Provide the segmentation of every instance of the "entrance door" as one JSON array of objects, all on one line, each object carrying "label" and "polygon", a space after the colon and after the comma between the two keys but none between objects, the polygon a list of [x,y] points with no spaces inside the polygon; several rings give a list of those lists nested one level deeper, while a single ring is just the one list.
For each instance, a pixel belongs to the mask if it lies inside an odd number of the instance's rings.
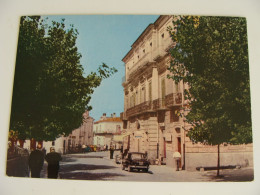
[{"label": "entrance door", "polygon": [[[178,146],[177,144],[178,150],[178,151],[181,155],[181,138],[179,137],[177,138],[177,142]],[[183,167],[181,165],[182,163],[180,158],[179,168]]]}]

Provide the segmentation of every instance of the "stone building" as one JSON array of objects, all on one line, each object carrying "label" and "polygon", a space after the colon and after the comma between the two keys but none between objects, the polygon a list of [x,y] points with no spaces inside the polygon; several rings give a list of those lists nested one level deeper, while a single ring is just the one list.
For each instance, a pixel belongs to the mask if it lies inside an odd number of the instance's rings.
[{"label": "stone building", "polygon": [[101,150],[107,145],[109,149],[112,144],[117,149],[121,148],[122,140],[120,140],[120,137],[123,124],[122,119],[121,121],[120,117],[116,117],[116,115],[115,113],[111,114],[111,117],[107,117],[105,112],[100,119],[94,123],[94,145],[101,148]]},{"label": "stone building", "polygon": [[72,133],[68,136],[63,138],[63,143],[64,151],[65,153],[70,152],[79,152],[80,148],[82,148],[83,145],[93,145],[93,129],[94,119],[90,116],[89,115],[89,111],[85,111],[85,112],[83,115],[83,120],[82,125],[78,128],[72,131]]},{"label": "stone building", "polygon": [[[216,166],[217,160],[217,146],[207,146],[200,144],[193,144],[187,136],[187,130],[190,126],[177,114],[181,107],[189,106],[187,100],[184,100],[183,93],[184,89],[188,89],[188,86],[181,82],[177,84],[171,79],[166,78],[170,72],[166,69],[170,66],[171,57],[168,51],[174,44],[166,28],[172,25],[173,16],[168,16],[164,15],[159,17],[155,22],[147,27],[132,45],[130,50],[122,60],[125,64],[125,76],[122,82],[124,89],[124,112],[120,114],[123,121],[123,130],[126,134],[123,144],[125,150],[127,147],[130,151],[143,152],[147,152],[151,162],[162,164],[176,168],[176,164],[173,155],[176,151],[181,154],[181,159],[180,168],[185,169],[193,169],[199,166]],[[252,145],[244,145],[236,146],[224,145],[220,147],[221,153],[221,165],[244,164],[248,162],[252,165]]]},{"label": "stone building", "polygon": [[[89,111],[84,111],[86,112],[82,114],[83,118],[82,125],[78,128],[72,131],[70,135],[66,137],[62,136],[53,141],[37,141],[37,144],[40,143],[47,153],[49,152],[51,147],[54,147],[57,152],[65,154],[65,153],[74,152],[78,152],[78,146],[87,145],[92,145],[93,143],[93,126],[94,120],[93,118],[89,116]],[[30,140],[26,140],[23,146],[25,148],[30,149],[30,145],[32,144]],[[36,141],[34,141],[35,142],[34,144],[36,148]]]}]

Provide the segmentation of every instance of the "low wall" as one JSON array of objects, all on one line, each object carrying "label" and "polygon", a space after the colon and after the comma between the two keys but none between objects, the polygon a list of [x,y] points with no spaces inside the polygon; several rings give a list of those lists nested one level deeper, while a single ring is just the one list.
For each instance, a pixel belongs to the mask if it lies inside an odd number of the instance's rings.
[{"label": "low wall", "polygon": [[[186,169],[187,170],[196,170],[196,167],[200,167],[217,166],[217,153],[186,153],[185,157]],[[253,152],[233,152],[231,153],[220,153],[220,166],[236,165],[245,166],[253,166]]]}]

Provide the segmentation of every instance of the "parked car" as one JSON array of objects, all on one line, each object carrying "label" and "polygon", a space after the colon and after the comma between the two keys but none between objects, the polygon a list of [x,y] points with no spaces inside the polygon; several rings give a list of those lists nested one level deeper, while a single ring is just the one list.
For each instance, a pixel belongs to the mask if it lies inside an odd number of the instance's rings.
[{"label": "parked car", "polygon": [[145,153],[135,152],[131,152],[129,153],[128,153],[126,158],[124,159],[122,159],[122,170],[125,170],[126,167],[130,173],[133,169],[137,170],[142,170],[146,172],[148,172],[149,166],[149,161],[148,161]]}]

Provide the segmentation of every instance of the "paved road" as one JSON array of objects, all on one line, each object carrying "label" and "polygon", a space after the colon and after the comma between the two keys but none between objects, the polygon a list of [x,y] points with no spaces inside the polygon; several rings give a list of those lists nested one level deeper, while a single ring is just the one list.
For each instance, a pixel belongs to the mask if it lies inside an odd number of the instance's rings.
[{"label": "paved road", "polygon": [[[195,171],[176,171],[172,168],[164,166],[151,165],[148,173],[144,172],[131,172],[125,171],[121,169],[121,165],[116,164],[114,160],[109,159],[109,152],[92,152],[94,153],[64,155],[61,163],[60,172],[60,179],[92,180],[113,181],[136,181],[159,182],[196,182],[237,181],[253,181],[253,168],[244,168],[240,169],[224,170],[220,172],[222,176],[217,178],[216,175],[216,171],[207,171],[203,172]],[[45,163],[44,169],[42,172],[41,177],[47,177],[46,170],[47,165]],[[116,150],[115,156],[118,152]]]}]

